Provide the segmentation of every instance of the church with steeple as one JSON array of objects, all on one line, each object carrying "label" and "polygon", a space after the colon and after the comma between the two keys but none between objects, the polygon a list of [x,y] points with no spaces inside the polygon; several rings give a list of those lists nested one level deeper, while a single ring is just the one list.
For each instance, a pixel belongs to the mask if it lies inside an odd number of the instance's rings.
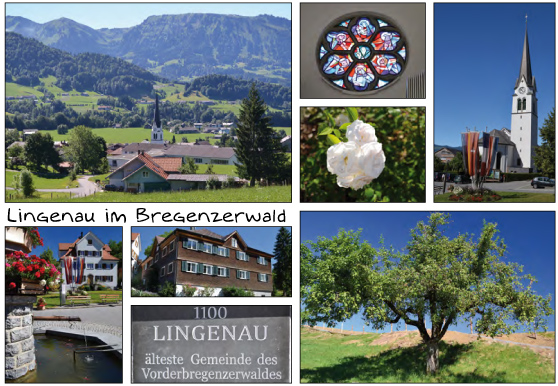
[{"label": "church with steeple", "polygon": [[150,142],[154,144],[164,144],[163,132],[162,125],[160,117],[159,108],[158,95],[156,95],[155,108],[154,117],[152,125],[151,140]]},{"label": "church with steeple", "polygon": [[494,129],[489,133],[499,138],[499,140],[494,169],[503,172],[529,173],[535,171],[534,156],[538,141],[538,122],[537,99],[536,94],[537,90],[535,78],[532,73],[527,29],[526,27],[518,78],[515,82],[511,110],[511,124],[510,129],[504,128],[500,130]]}]

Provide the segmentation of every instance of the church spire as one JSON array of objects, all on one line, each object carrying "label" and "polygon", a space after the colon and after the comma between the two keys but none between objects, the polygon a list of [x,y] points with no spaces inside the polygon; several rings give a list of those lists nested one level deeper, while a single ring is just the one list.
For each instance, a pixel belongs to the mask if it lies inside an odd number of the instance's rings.
[{"label": "church spire", "polygon": [[524,44],[522,57],[520,70],[518,79],[517,79],[515,87],[517,88],[520,83],[522,78],[524,77],[526,82],[527,86],[533,87],[533,79],[531,69],[529,46],[528,39],[527,28],[526,26],[525,33]]},{"label": "church spire", "polygon": [[155,108],[154,117],[153,124],[154,122],[155,127],[159,128],[160,126],[161,128],[161,123],[159,110],[158,99],[158,94],[156,94]]}]

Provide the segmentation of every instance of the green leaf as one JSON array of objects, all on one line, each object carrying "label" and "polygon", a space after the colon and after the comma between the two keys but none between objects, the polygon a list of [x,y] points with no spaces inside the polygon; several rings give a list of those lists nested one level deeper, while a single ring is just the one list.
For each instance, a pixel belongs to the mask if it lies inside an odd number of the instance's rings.
[{"label": "green leaf", "polygon": [[330,145],[334,145],[341,142],[339,138],[334,135],[330,134],[328,134],[327,137],[327,141]]},{"label": "green leaf", "polygon": [[345,132],[350,124],[351,123],[346,123],[342,125],[339,128],[340,131]]},{"label": "green leaf", "polygon": [[324,128],[320,131],[318,135],[325,135],[329,134],[334,130],[330,127],[326,127]]},{"label": "green leaf", "polygon": [[341,133],[340,130],[336,129],[333,129],[333,133],[338,137],[341,137]]},{"label": "green leaf", "polygon": [[356,108],[352,107],[347,107],[346,110],[350,120],[353,122],[358,119],[358,113]]},{"label": "green leaf", "polygon": [[335,121],[329,112],[328,112],[327,109],[323,110],[326,117],[330,125],[331,126],[335,126]]}]

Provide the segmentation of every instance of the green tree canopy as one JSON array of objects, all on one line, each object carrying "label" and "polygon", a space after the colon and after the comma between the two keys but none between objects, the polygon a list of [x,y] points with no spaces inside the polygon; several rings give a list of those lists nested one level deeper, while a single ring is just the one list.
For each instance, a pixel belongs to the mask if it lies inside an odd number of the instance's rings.
[{"label": "green tree canopy", "polygon": [[199,168],[198,164],[197,166],[194,159],[189,157],[186,158],[186,163],[184,163],[179,167],[178,171],[182,174],[196,174]]},{"label": "green tree canopy", "polygon": [[45,167],[50,166],[55,166],[61,161],[58,153],[54,147],[54,142],[50,134],[44,134],[40,133],[30,135],[26,141],[25,148],[25,158],[30,167],[34,170],[39,170],[44,165]]},{"label": "green tree canopy", "polygon": [[555,153],[556,149],[555,144],[555,110],[554,107],[549,114],[540,130],[540,135],[542,140],[542,144],[535,148],[535,153],[534,162],[538,169],[547,176],[551,178],[555,178]]},{"label": "green tree canopy", "polygon": [[94,134],[92,130],[84,126],[76,126],[70,133],[69,144],[65,152],[70,162],[72,162],[77,171],[81,172],[85,170],[96,171],[102,167],[104,163],[103,160],[106,156],[106,144],[103,138]]},{"label": "green tree canopy", "polygon": [[401,251],[386,247],[375,248],[360,240],[360,232],[341,230],[332,240],[322,237],[316,242],[309,242],[301,246],[301,300],[304,305],[301,321],[314,325],[320,321],[332,326],[364,310],[365,320],[379,330],[389,323],[398,323],[401,319],[407,324],[416,327],[428,349],[427,372],[432,374],[438,370],[439,342],[450,327],[459,321],[475,318],[474,329],[480,334],[491,336],[513,333],[521,324],[532,324],[538,317],[552,315],[550,294],[546,299],[536,294],[531,287],[534,277],[523,273],[523,267],[516,263],[502,262],[506,247],[503,240],[497,236],[496,224],[485,222],[481,233],[476,240],[471,235],[463,234],[451,239],[443,234],[449,223],[449,215],[434,212],[427,223],[419,222],[411,232],[407,246]]},{"label": "green tree canopy", "polygon": [[276,261],[273,267],[274,275],[274,283],[275,288],[280,290],[283,292],[283,296],[292,296],[292,238],[291,233],[287,227],[281,227],[276,237],[274,248],[274,257]]}]

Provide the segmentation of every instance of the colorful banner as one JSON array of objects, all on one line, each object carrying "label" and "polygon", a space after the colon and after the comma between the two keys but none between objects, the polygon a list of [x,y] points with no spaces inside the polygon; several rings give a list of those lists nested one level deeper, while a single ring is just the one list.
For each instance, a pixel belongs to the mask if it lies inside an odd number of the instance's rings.
[{"label": "colorful banner", "polygon": [[85,256],[79,256],[75,259],[77,259],[77,268],[75,281],[77,284],[81,284],[83,280],[84,271],[85,267]]},{"label": "colorful banner", "polygon": [[73,262],[73,257],[71,256],[66,256],[64,259],[64,264],[66,280],[66,284],[72,284],[73,282],[73,268],[72,270]]},{"label": "colorful banner", "polygon": [[464,163],[465,173],[472,177],[477,175],[478,171],[478,152],[479,132],[468,132],[466,133],[462,133],[462,147],[463,157]]},{"label": "colorful banner", "polygon": [[480,174],[483,178],[490,174],[490,170],[493,169],[494,164],[496,155],[498,142],[499,138],[492,136],[487,133],[483,133],[483,137],[482,146],[483,149],[482,154],[481,167]]}]

